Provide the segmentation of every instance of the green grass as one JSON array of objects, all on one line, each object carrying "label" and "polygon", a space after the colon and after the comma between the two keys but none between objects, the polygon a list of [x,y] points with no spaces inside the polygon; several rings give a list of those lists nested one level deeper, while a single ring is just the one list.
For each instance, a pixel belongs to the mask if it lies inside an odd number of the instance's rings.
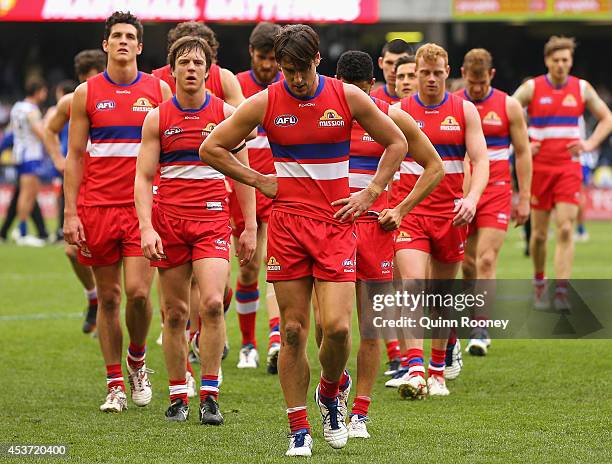
[{"label": "green grass", "polygon": [[[60,247],[31,249],[0,245],[0,354],[0,443],[61,443],[70,445],[70,461],[143,463],[160,462],[286,462],[287,429],[284,405],[277,377],[267,375],[264,368],[246,372],[235,369],[239,340],[235,311],[228,316],[228,330],[232,349],[225,363],[220,402],[227,424],[219,428],[199,426],[195,407],[187,424],[168,424],[162,416],[167,406],[167,381],[161,348],[153,343],[159,332],[159,316],[156,312],[149,339],[148,365],[158,372],[152,376],[154,400],[144,409],[131,405],[124,415],[104,415],[97,410],[105,394],[104,369],[97,341],[80,333],[83,294]],[[612,462],[611,424],[612,397],[610,340],[497,340],[487,358],[465,357],[462,375],[450,384],[451,396],[418,402],[402,401],[394,390],[385,390],[382,374],[377,380],[371,408],[370,440],[352,441],[341,451],[332,450],[323,440],[318,416],[310,397],[309,408],[315,443],[313,462],[450,462],[454,463],[527,462]],[[574,278],[612,278],[612,252],[609,247],[612,224],[589,223],[591,242],[577,245]],[[523,255],[519,233],[513,229],[501,255],[499,278],[531,278],[531,264]],[[264,349],[267,331],[266,314],[262,308],[258,315],[258,340]],[[314,340],[310,340],[311,379],[316,379],[319,371]],[[356,348],[348,364],[354,372]]]}]

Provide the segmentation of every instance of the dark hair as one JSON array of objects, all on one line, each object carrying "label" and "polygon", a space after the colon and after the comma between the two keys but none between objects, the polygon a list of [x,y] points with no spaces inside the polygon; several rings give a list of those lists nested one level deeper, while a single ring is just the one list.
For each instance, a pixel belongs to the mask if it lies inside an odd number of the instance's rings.
[{"label": "dark hair", "polygon": [[88,50],[83,50],[76,55],[74,59],[74,65],[75,73],[77,77],[85,75],[89,73],[93,68],[99,72],[103,72],[106,66],[106,55],[102,50],[96,49],[90,49]]},{"label": "dark hair", "polygon": [[279,64],[285,59],[300,70],[307,69],[311,64],[319,51],[319,36],[310,26],[301,24],[283,26],[275,37],[274,42],[274,52],[276,60]]},{"label": "dark hair", "polygon": [[34,95],[42,89],[47,89],[47,84],[43,79],[36,77],[27,80],[25,86],[25,94],[29,97]]},{"label": "dark hair", "polygon": [[204,54],[206,61],[206,70],[208,71],[212,63],[212,50],[206,41],[200,37],[190,36],[180,38],[173,43],[168,54],[168,62],[172,70],[174,70],[177,58],[185,54],[195,50],[199,50]]},{"label": "dark hair", "polygon": [[128,11],[128,12],[115,11],[112,15],[107,18],[105,24],[104,37],[105,41],[109,39],[112,27],[117,24],[129,24],[135,27],[137,31],[137,38],[139,43],[142,43],[143,39],[143,27],[139,19]]},{"label": "dark hair", "polygon": [[186,21],[178,24],[168,32],[167,41],[168,52],[175,41],[183,37],[190,36],[198,37],[206,41],[212,51],[212,58],[216,60],[219,43],[213,30],[204,23],[195,21]]},{"label": "dark hair", "polygon": [[260,22],[251,32],[249,40],[249,44],[255,49],[267,53],[273,49],[274,45],[274,39],[281,29],[281,27],[277,24],[266,22]]},{"label": "dark hair", "polygon": [[337,78],[350,83],[354,83],[367,81],[368,82],[372,80],[373,76],[373,62],[371,56],[365,52],[352,50],[344,52],[338,59],[336,73]]},{"label": "dark hair", "polygon": [[395,63],[394,71],[395,69],[396,73],[400,65],[412,63],[416,63],[416,60],[414,55],[410,55],[406,56],[400,56],[396,62]]},{"label": "dark hair", "polygon": [[74,91],[75,89],[75,85],[73,81],[71,80],[62,80],[57,84],[56,88],[57,90],[61,90],[62,94],[65,95]]},{"label": "dark hair", "polygon": [[394,39],[385,44],[382,49],[381,53],[381,57],[385,58],[384,57],[387,52],[395,54],[407,54],[412,55],[413,51],[411,45],[401,39]]}]

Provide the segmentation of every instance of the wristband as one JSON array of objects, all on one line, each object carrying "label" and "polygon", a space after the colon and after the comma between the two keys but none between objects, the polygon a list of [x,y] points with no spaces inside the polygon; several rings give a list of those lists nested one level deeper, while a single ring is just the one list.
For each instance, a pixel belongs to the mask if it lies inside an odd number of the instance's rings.
[{"label": "wristband", "polygon": [[239,146],[231,150],[229,150],[232,154],[236,155],[238,153],[243,149],[246,147],[246,143],[244,142]]}]

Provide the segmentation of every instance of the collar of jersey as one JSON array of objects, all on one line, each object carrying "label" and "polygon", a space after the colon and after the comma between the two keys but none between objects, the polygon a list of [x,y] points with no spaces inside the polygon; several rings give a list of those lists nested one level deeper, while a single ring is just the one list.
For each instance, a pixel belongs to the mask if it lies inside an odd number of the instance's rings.
[{"label": "collar of jersey", "polygon": [[206,92],[206,95],[205,100],[202,106],[198,108],[192,109],[185,109],[181,107],[176,96],[177,95],[173,95],[172,100],[173,103],[177,109],[182,112],[192,113],[196,113],[203,110],[209,104],[210,98],[210,93]]},{"label": "collar of jersey", "polygon": [[272,82],[268,83],[262,83],[258,81],[252,69],[249,72],[250,76],[254,83],[264,89],[265,89],[270,85],[279,81],[280,77],[280,70],[277,74]]},{"label": "collar of jersey", "polygon": [[556,85],[549,79],[548,74],[545,74],[544,76],[547,83],[550,87],[556,90],[558,90],[562,89],[568,85],[570,78],[570,76],[569,75],[564,83],[560,85]]},{"label": "collar of jersey", "polygon": [[104,76],[107,81],[116,86],[125,87],[131,86],[135,84],[140,80],[141,76],[141,72],[139,70],[136,79],[130,83],[126,84],[120,84],[116,83],[112,80],[108,74],[107,70],[106,69],[103,73]]},{"label": "collar of jersey", "polygon": [[445,90],[445,94],[443,100],[439,103],[438,104],[429,106],[424,104],[420,99],[418,93],[415,94],[414,97],[417,103],[421,106],[428,109],[434,109],[439,107],[443,105],[448,99],[449,94]]},{"label": "collar of jersey", "polygon": [[464,94],[468,101],[470,101],[474,103],[482,103],[489,99],[492,95],[493,95],[494,91],[493,87],[490,87],[490,91],[488,95],[481,99],[471,99],[467,91],[467,89],[464,89]]},{"label": "collar of jersey", "polygon": [[386,84],[383,87],[383,92],[390,98],[396,100],[400,100],[400,97],[396,96],[393,96],[389,94],[387,89]]},{"label": "collar of jersey", "polygon": [[319,95],[322,91],[325,84],[325,76],[320,76],[322,75],[317,74],[319,77],[319,82],[318,86],[314,95],[312,96],[301,97],[294,94],[290,89],[287,83],[287,81],[283,81],[283,84],[287,92],[293,97],[299,100],[306,101],[314,99],[319,96]]}]

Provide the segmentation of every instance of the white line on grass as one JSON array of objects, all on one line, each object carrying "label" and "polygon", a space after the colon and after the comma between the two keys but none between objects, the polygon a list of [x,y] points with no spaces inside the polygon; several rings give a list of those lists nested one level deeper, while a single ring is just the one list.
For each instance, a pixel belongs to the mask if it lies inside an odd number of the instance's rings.
[{"label": "white line on grass", "polygon": [[77,319],[84,317],[83,316],[82,312],[68,313],[61,313],[38,313],[28,314],[6,315],[0,315],[0,322],[17,321],[46,320]]}]

